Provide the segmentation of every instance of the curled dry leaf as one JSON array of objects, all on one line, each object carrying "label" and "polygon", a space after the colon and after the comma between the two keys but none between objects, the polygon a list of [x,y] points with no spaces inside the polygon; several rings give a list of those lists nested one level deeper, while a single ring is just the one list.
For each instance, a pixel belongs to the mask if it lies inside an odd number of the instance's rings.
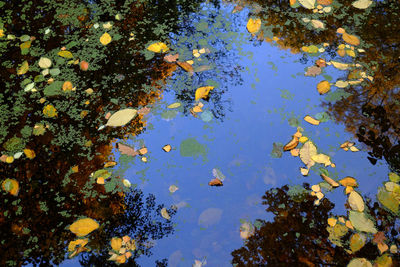
[{"label": "curled dry leaf", "polygon": [[317,185],[313,185],[311,188],[314,192],[318,192],[322,190],[321,189],[320,185],[316,184]]},{"label": "curled dry leaf", "polygon": [[336,182],[336,181],[324,174],[319,175],[328,183],[333,187],[338,187],[339,185],[340,184]]},{"label": "curled dry leaf", "polygon": [[145,155],[148,151],[149,150],[145,147],[142,147],[142,148],[138,150],[138,153],[141,155]]},{"label": "curled dry leaf", "polygon": [[222,181],[217,178],[215,178],[211,180],[208,184],[208,185],[213,186],[223,186],[223,185]]},{"label": "curled dry leaf", "polygon": [[308,115],[304,117],[304,120],[309,123],[313,125],[319,125],[320,121]]},{"label": "curled dry leaf", "polygon": [[293,136],[292,140],[287,143],[283,148],[284,151],[287,151],[295,149],[299,143],[299,138],[298,138],[294,136]]},{"label": "curled dry leaf", "polygon": [[172,219],[171,218],[166,208],[162,208],[161,211],[161,213],[162,217],[168,220]]}]

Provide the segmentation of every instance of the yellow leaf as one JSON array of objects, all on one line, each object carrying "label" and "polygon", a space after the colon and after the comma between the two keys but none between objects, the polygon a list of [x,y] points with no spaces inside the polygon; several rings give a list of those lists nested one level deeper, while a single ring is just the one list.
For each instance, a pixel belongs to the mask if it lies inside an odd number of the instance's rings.
[{"label": "yellow leaf", "polygon": [[318,91],[321,95],[326,93],[330,91],[330,83],[327,81],[320,81],[322,82],[318,83],[317,88]]},{"label": "yellow leaf", "polygon": [[99,224],[97,222],[90,218],[83,218],[85,219],[80,219],[74,222],[69,228],[69,230],[78,236],[81,237],[86,235],[97,229],[99,226]]},{"label": "yellow leaf", "polygon": [[346,186],[345,191],[345,193],[346,195],[352,193],[350,192],[354,191],[354,188],[351,186]]},{"label": "yellow leaf", "polygon": [[122,245],[122,238],[119,238],[115,237],[111,239],[111,246],[113,250],[118,251],[119,251]]},{"label": "yellow leaf", "polygon": [[105,184],[104,178],[102,177],[98,177],[96,181],[98,185],[99,184]]},{"label": "yellow leaf", "polygon": [[116,262],[120,263],[121,264],[126,262],[126,258],[125,255],[121,255],[116,258]]},{"label": "yellow leaf", "polygon": [[81,245],[79,246],[83,247],[88,243],[88,239],[76,239],[78,240],[71,241],[68,246],[68,250],[69,252],[73,252],[75,250],[76,246]]},{"label": "yellow leaf", "polygon": [[73,87],[72,83],[70,81],[66,81],[64,82],[62,87],[63,91],[71,91]]},{"label": "yellow leaf", "polygon": [[112,39],[110,35],[106,32],[100,37],[100,42],[104,45],[106,45],[110,43]]},{"label": "yellow leaf", "polygon": [[180,102],[176,102],[172,104],[171,103],[168,107],[167,105],[167,108],[172,109],[177,108],[181,106],[181,103]]},{"label": "yellow leaf", "polygon": [[147,157],[144,156],[140,159],[144,162],[147,162]]},{"label": "yellow leaf", "polygon": [[346,50],[346,54],[352,57],[355,57],[356,56],[354,51],[352,50]]},{"label": "yellow leaf", "polygon": [[12,156],[7,156],[5,160],[6,163],[12,163],[14,161],[14,157]]},{"label": "yellow leaf", "polygon": [[111,162],[107,162],[104,166],[104,168],[112,167],[116,165],[117,165],[117,163],[113,161],[109,161]]},{"label": "yellow leaf", "polygon": [[18,75],[22,75],[26,73],[29,69],[29,65],[27,61],[24,61],[18,69],[17,72]]},{"label": "yellow leaf", "polygon": [[257,19],[250,18],[247,23],[247,29],[249,32],[253,34],[258,32],[260,30],[261,26],[261,19],[259,18],[255,18]]},{"label": "yellow leaf", "polygon": [[140,155],[143,155],[147,153],[148,151],[149,150],[145,147],[142,148],[138,150],[138,151]]},{"label": "yellow leaf", "polygon": [[21,51],[23,49],[27,49],[31,47],[31,41],[27,41],[23,43],[20,45]]},{"label": "yellow leaf", "polygon": [[162,207],[161,212],[162,217],[168,220],[170,220],[170,218],[171,218],[166,209],[167,208],[163,208]]},{"label": "yellow leaf", "polygon": [[15,196],[17,196],[19,191],[19,184],[16,179],[12,179],[6,178],[2,183],[2,189],[7,192]]},{"label": "yellow leaf", "polygon": [[354,46],[358,46],[360,43],[360,41],[358,37],[353,35],[347,34],[345,31],[342,36],[344,41],[349,44]]},{"label": "yellow leaf", "polygon": [[196,92],[195,93],[195,99],[196,101],[200,99],[201,98],[206,98],[208,95],[210,91],[214,89],[214,86],[203,86],[205,87],[201,87],[197,88]]},{"label": "yellow leaf", "polygon": [[342,179],[339,182],[341,185],[347,187],[345,186],[357,187],[358,185],[356,179],[352,177],[346,177]]},{"label": "yellow leaf", "polygon": [[197,106],[194,106],[193,109],[193,111],[197,113],[202,112],[202,111],[201,107]]},{"label": "yellow leaf", "polygon": [[166,152],[170,152],[172,148],[171,145],[167,144],[169,145],[165,145],[162,149]]},{"label": "yellow leaf", "polygon": [[364,210],[364,202],[362,197],[355,191],[351,191],[348,198],[348,202],[351,208],[356,211],[363,212]]},{"label": "yellow leaf", "polygon": [[315,125],[319,125],[320,121],[311,117],[311,116],[308,115],[304,117],[304,120],[309,123]]},{"label": "yellow leaf", "polygon": [[306,136],[303,136],[299,138],[299,142],[304,143],[309,140],[308,139]]},{"label": "yellow leaf", "polygon": [[44,115],[46,115],[48,117],[53,117],[57,116],[57,111],[53,105],[49,104],[45,106],[43,110]]},{"label": "yellow leaf", "polygon": [[357,147],[353,146],[352,145],[349,149],[353,152],[358,152],[359,150]]},{"label": "yellow leaf", "polygon": [[328,218],[328,224],[332,227],[334,227],[336,225],[337,221],[337,219],[335,218]]},{"label": "yellow leaf", "polygon": [[327,166],[331,164],[330,157],[324,154],[316,154],[311,157],[312,160],[318,163],[325,164],[323,165]]},{"label": "yellow leaf", "polygon": [[366,240],[366,236],[364,234],[360,233],[356,233],[352,235],[350,239],[350,248],[353,253],[361,249],[364,245]]},{"label": "yellow leaf", "polygon": [[73,167],[70,169],[74,172],[72,173],[77,173],[79,171],[79,167],[77,165]]},{"label": "yellow leaf", "polygon": [[24,149],[23,151],[26,156],[30,159],[36,158],[34,157],[36,156],[34,151],[30,149]]},{"label": "yellow leaf", "polygon": [[65,58],[73,58],[73,56],[71,52],[66,50],[65,50],[58,52],[58,55]]},{"label": "yellow leaf", "polygon": [[333,187],[338,187],[339,185],[336,181],[324,174],[320,174],[321,177],[328,183]]},{"label": "yellow leaf", "polygon": [[307,176],[309,172],[309,169],[305,168],[300,168],[300,171],[303,176]]},{"label": "yellow leaf", "polygon": [[163,53],[168,51],[169,49],[167,45],[165,43],[161,42],[157,42],[152,44],[147,47],[148,50],[156,53],[161,53],[159,52]]}]

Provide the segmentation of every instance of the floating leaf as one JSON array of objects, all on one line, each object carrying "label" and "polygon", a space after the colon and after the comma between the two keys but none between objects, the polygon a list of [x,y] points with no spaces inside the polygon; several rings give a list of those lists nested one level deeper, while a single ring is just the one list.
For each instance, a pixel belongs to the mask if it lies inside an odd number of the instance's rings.
[{"label": "floating leaf", "polygon": [[330,83],[327,81],[322,81],[318,83],[317,88],[318,91],[321,95],[326,93],[330,91]]},{"label": "floating leaf", "polygon": [[112,249],[116,251],[119,251],[122,246],[122,238],[117,237],[113,237],[110,242],[111,244]]},{"label": "floating leaf", "polygon": [[369,7],[373,2],[374,1],[368,0],[359,0],[352,3],[353,8],[354,7],[360,9],[365,9]]},{"label": "floating leaf", "polygon": [[40,68],[47,69],[45,68],[50,68],[52,64],[52,62],[49,58],[45,57],[41,57],[39,60],[38,64]]},{"label": "floating leaf", "polygon": [[27,61],[24,61],[18,69],[17,72],[18,75],[22,75],[26,73],[29,69],[29,65]]},{"label": "floating leaf", "polygon": [[344,88],[348,86],[349,84],[347,81],[337,80],[335,84],[336,87],[340,88]]},{"label": "floating leaf", "polygon": [[315,5],[315,0],[298,0],[301,5],[307,9],[313,9]]},{"label": "floating leaf", "polygon": [[334,227],[336,225],[337,221],[337,219],[335,218],[328,218],[327,223],[328,221],[328,225],[331,225],[329,226]]},{"label": "floating leaf", "polygon": [[322,173],[319,175],[329,184],[333,187],[337,187],[340,185],[337,182],[328,176]]},{"label": "floating leaf", "polygon": [[339,62],[335,61],[330,61],[334,67],[340,70],[347,70],[349,68],[349,64]]},{"label": "floating leaf", "polygon": [[165,54],[164,59],[165,61],[170,63],[175,62],[178,60],[179,56],[179,54],[174,54],[176,55],[170,54],[166,55]]},{"label": "floating leaf", "polygon": [[358,148],[354,146],[351,146],[349,147],[350,151],[354,152],[358,152],[360,150]]},{"label": "floating leaf", "polygon": [[395,182],[395,183],[400,182],[400,176],[393,172],[391,172],[390,171],[389,176],[390,181]]},{"label": "floating leaf", "polygon": [[319,154],[314,155],[310,158],[317,163],[324,164],[326,166],[327,166],[331,165],[330,157],[328,155],[322,154],[321,153]]},{"label": "floating leaf", "polygon": [[181,103],[179,102],[175,102],[175,103],[168,105],[167,109],[168,108],[171,109],[177,108],[181,106]]},{"label": "floating leaf", "polygon": [[251,223],[247,222],[244,222],[240,227],[240,237],[243,239],[247,239],[254,235],[255,228],[254,227]]},{"label": "floating leaf", "polygon": [[258,32],[260,30],[261,26],[261,19],[259,18],[254,18],[256,19],[250,18],[247,23],[247,25],[246,27],[249,32],[253,34]]},{"label": "floating leaf", "polygon": [[358,37],[353,35],[347,34],[345,31],[342,36],[344,41],[349,44],[354,46],[358,46],[360,43],[360,41]]},{"label": "floating leaf", "polygon": [[200,99],[201,98],[207,98],[210,91],[214,89],[214,86],[203,86],[205,87],[200,87],[196,89],[195,95],[195,99],[196,101]]},{"label": "floating leaf", "polygon": [[62,50],[64,51],[60,51],[59,50],[58,55],[65,58],[73,58],[73,56],[71,52],[66,50]]},{"label": "floating leaf", "polygon": [[303,176],[307,176],[309,173],[309,169],[307,168],[300,168],[300,171]]},{"label": "floating leaf", "polygon": [[175,185],[171,185],[170,187],[169,185],[169,191],[172,193],[176,192],[179,188]]},{"label": "floating leaf", "polygon": [[217,178],[215,178],[211,180],[208,184],[208,185],[213,186],[223,186],[223,185],[222,181]]},{"label": "floating leaf", "polygon": [[126,124],[132,120],[137,114],[137,109],[127,108],[126,109],[120,110],[113,114],[108,120],[106,124],[106,126],[114,126],[114,127],[118,126],[122,126]]},{"label": "floating leaf", "polygon": [[158,42],[154,43],[148,46],[147,49],[148,50],[153,52],[158,53],[162,52],[163,53],[168,51],[169,49],[167,45],[165,43],[161,42]]},{"label": "floating leaf", "polygon": [[101,44],[105,45],[109,44],[112,40],[111,36],[106,32],[100,37],[100,40]]},{"label": "floating leaf", "polygon": [[72,224],[70,225],[69,230],[78,236],[81,237],[86,235],[97,229],[99,226],[99,224],[97,222],[90,218],[83,218],[85,219],[80,219],[76,221]]},{"label": "floating leaf", "polygon": [[161,211],[161,213],[162,217],[168,220],[172,219],[171,218],[166,208],[162,208]]},{"label": "floating leaf", "polygon": [[192,65],[186,62],[184,62],[178,61],[175,63],[187,72],[190,72],[188,73],[192,74],[194,73],[194,69]]},{"label": "floating leaf", "polygon": [[312,117],[308,115],[304,117],[304,120],[309,123],[315,125],[319,125],[320,121],[319,121]]},{"label": "floating leaf", "polygon": [[363,212],[364,210],[364,203],[363,199],[360,194],[359,194],[355,191],[351,191],[348,197],[348,202],[350,206],[353,210]]},{"label": "floating leaf", "polygon": [[2,182],[2,189],[7,192],[15,196],[17,196],[19,191],[19,184],[17,180],[8,178]]},{"label": "floating leaf", "polygon": [[380,188],[378,192],[377,197],[380,203],[385,207],[395,213],[398,213],[399,209],[399,202],[395,195],[391,192],[386,191],[384,188]]},{"label": "floating leaf", "polygon": [[165,145],[162,149],[166,152],[170,152],[172,148],[171,145],[167,144],[169,145]]},{"label": "floating leaf", "polygon": [[296,148],[299,143],[299,138],[295,137],[294,135],[292,139],[292,140],[288,142],[284,147],[283,145],[283,150],[286,151],[292,150],[292,149]]},{"label": "floating leaf", "polygon": [[373,266],[367,259],[363,258],[355,258],[351,260],[347,266],[348,267],[371,267]]},{"label": "floating leaf", "polygon": [[57,116],[57,111],[55,107],[53,105],[49,104],[45,106],[43,110],[43,114],[47,116],[48,117],[53,117]]},{"label": "floating leaf", "polygon": [[352,177],[346,177],[342,179],[339,182],[341,185],[347,187],[347,186],[356,187],[358,186],[356,179]]},{"label": "floating leaf", "polygon": [[365,213],[356,211],[349,211],[349,219],[354,227],[356,229],[360,231],[376,234],[377,232],[373,221],[367,217]]},{"label": "floating leaf", "polygon": [[209,122],[213,119],[213,115],[211,111],[207,110],[205,111],[202,113],[201,112],[200,118],[205,122]]},{"label": "floating leaf", "polygon": [[30,149],[24,149],[23,151],[27,158],[28,157],[30,159],[36,158],[35,157],[36,155],[34,151]]},{"label": "floating leaf", "polygon": [[316,163],[312,160],[312,156],[316,155],[317,153],[317,149],[314,144],[310,141],[309,141],[305,143],[300,150],[299,153],[300,158],[305,165],[309,168],[313,166]]},{"label": "floating leaf", "polygon": [[311,24],[312,24],[314,28],[319,29],[324,29],[325,27],[323,22],[322,21],[313,19],[312,21],[311,19]]},{"label": "floating leaf", "polygon": [[307,70],[305,74],[305,76],[312,76],[314,77],[320,74],[321,74],[322,70],[320,67],[316,66],[312,66],[308,68],[307,69]]},{"label": "floating leaf", "polygon": [[359,250],[365,245],[366,239],[366,235],[361,233],[356,233],[351,236],[349,241],[350,245],[350,248],[353,253],[357,252]]},{"label": "floating leaf", "polygon": [[71,241],[68,246],[68,250],[69,252],[73,252],[76,248],[76,247],[80,245],[80,247],[83,247],[88,243],[88,239],[76,239],[78,240]]}]

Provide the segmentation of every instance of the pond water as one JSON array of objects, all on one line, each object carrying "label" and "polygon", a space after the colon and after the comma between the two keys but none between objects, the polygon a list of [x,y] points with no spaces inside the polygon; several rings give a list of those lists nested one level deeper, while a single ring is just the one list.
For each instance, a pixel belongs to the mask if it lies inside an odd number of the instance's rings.
[{"label": "pond water", "polygon": [[397,73],[400,64],[398,2],[361,0],[340,2],[328,0],[266,1],[153,1],[130,1],[126,0],[60,4],[37,1],[20,6],[9,1],[0,1],[6,15],[0,21],[3,92],[0,99],[1,125],[1,172],[2,185],[1,246],[1,266],[112,266],[116,265],[139,266],[307,266],[397,266],[400,259],[398,251],[400,190],[399,101],[399,79]]}]

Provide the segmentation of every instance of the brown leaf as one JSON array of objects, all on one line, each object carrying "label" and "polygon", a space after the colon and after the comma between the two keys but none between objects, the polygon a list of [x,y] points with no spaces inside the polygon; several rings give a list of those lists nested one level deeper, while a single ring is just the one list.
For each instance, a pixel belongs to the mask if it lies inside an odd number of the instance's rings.
[{"label": "brown leaf", "polygon": [[146,107],[142,107],[142,108],[138,110],[138,114],[145,115],[147,115],[151,110],[150,108]]},{"label": "brown leaf", "polygon": [[358,37],[353,35],[347,34],[346,32],[342,34],[344,35],[342,36],[344,41],[349,44],[354,46],[358,46],[360,43],[360,41]]},{"label": "brown leaf", "polygon": [[217,178],[215,178],[209,182],[208,185],[213,186],[223,186],[223,185],[222,181]]},{"label": "brown leaf", "polygon": [[314,77],[320,74],[321,74],[322,70],[320,67],[316,66],[312,66],[308,68],[305,74],[305,76],[312,76]]},{"label": "brown leaf", "polygon": [[127,145],[122,144],[118,143],[117,142],[117,147],[119,151],[120,151],[122,155],[123,154],[131,156],[135,156],[139,154],[135,149]]},{"label": "brown leaf", "polygon": [[176,62],[179,57],[179,54],[171,55],[173,54],[167,54],[169,55],[165,55],[164,58],[165,61],[170,63],[175,62]]},{"label": "brown leaf", "polygon": [[323,68],[321,67],[326,67],[326,63],[325,59],[321,58],[319,58],[315,63],[318,67]]},{"label": "brown leaf", "polygon": [[192,66],[192,65],[186,62],[177,61],[176,64],[186,71],[190,73],[191,74],[195,73],[194,72],[194,70]]},{"label": "brown leaf", "polygon": [[194,69],[194,72],[198,72],[205,71],[212,69],[213,68],[209,65],[202,65],[198,67],[195,68],[197,69]]},{"label": "brown leaf", "polygon": [[331,5],[333,1],[331,0],[317,0],[317,3],[321,5]]}]

